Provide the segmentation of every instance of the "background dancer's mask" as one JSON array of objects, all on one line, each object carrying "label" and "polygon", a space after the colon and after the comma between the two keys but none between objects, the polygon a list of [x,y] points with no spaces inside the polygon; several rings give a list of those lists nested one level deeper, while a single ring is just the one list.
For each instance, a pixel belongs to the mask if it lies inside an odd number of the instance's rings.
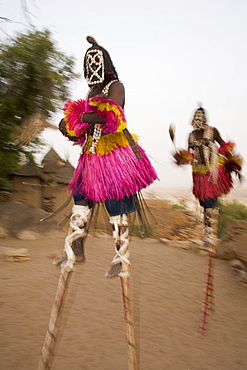
[{"label": "background dancer's mask", "polygon": [[204,125],[206,125],[206,117],[205,112],[203,108],[198,108],[195,113],[192,121],[192,125],[195,130],[200,130],[204,128]]}]

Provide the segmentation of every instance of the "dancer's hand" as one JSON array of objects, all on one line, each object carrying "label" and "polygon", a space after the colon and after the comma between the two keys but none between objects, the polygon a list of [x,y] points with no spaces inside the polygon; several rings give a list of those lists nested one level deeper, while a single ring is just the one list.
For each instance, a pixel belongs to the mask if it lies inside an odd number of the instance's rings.
[{"label": "dancer's hand", "polygon": [[70,140],[75,142],[79,140],[80,139],[76,136],[72,136],[67,133],[66,127],[66,123],[63,118],[59,123],[59,129],[62,134]]},{"label": "dancer's hand", "polygon": [[60,121],[58,126],[61,133],[65,136],[67,136],[66,125],[66,121],[65,123],[64,119],[60,119],[62,120]]},{"label": "dancer's hand", "polygon": [[176,163],[179,164],[181,161],[181,156],[179,152],[175,152],[173,155],[173,159],[174,158]]}]

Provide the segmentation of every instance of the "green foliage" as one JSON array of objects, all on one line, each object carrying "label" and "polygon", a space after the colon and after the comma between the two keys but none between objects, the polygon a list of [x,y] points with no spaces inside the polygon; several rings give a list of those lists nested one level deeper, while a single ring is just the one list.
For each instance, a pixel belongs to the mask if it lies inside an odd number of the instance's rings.
[{"label": "green foliage", "polygon": [[21,124],[25,118],[35,113],[40,113],[47,118],[51,117],[52,113],[56,111],[61,103],[66,99],[69,93],[68,89],[70,81],[78,76],[73,72],[74,64],[74,59],[65,55],[57,49],[49,31],[35,31],[24,34],[18,34],[16,38],[11,39],[0,46],[0,153],[0,189],[9,189],[8,176],[17,166],[22,155],[30,153],[39,147],[38,141],[32,149],[14,145],[15,140],[19,133]]},{"label": "green foliage", "polygon": [[172,209],[181,209],[185,210],[187,209],[188,199],[182,197],[178,197],[178,203],[172,205]]},{"label": "green foliage", "polygon": [[247,207],[242,204],[241,204],[236,201],[234,201],[226,204],[220,203],[219,210],[219,215],[218,232],[218,236],[220,239],[223,235],[229,222],[232,220],[247,220]]},{"label": "green foliage", "polygon": [[179,204],[173,204],[172,207],[172,209],[187,209],[184,207]]},{"label": "green foliage", "polygon": [[10,184],[8,180],[9,175],[17,165],[18,164],[20,155],[19,155],[18,151],[15,147],[15,146],[10,143],[7,143],[7,145],[3,145],[0,149],[0,189],[3,190],[10,190]]},{"label": "green foliage", "polygon": [[131,230],[131,234],[137,237],[142,238],[149,238],[153,235],[151,227],[147,225],[134,225]]}]

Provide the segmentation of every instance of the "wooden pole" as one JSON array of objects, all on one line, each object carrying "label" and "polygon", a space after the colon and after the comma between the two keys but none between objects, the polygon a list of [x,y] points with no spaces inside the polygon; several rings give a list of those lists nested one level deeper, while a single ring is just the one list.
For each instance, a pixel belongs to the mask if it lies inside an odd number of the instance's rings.
[{"label": "wooden pole", "polygon": [[56,293],[54,302],[51,313],[47,331],[43,345],[41,358],[39,363],[38,370],[47,370],[51,369],[52,362],[54,354],[57,338],[59,326],[59,318],[61,311],[62,304],[66,287],[68,282],[68,278],[71,271],[71,269],[67,268],[65,269],[61,269],[61,273],[60,275]]},{"label": "wooden pole", "polygon": [[60,323],[59,320],[61,313],[62,304],[65,292],[68,282],[68,278],[71,271],[74,271],[74,265],[76,260],[75,255],[73,251],[71,246],[79,231],[82,233],[82,230],[76,230],[80,228],[78,228],[74,231],[72,227],[72,220],[70,226],[67,237],[65,238],[65,242],[64,247],[67,257],[61,264],[61,271],[58,284],[54,302],[51,313],[47,331],[43,345],[41,358],[39,363],[38,370],[50,370],[54,354],[57,337]]},{"label": "wooden pole", "polygon": [[205,278],[204,282],[202,299],[201,304],[201,310],[199,328],[199,333],[203,335],[207,335],[208,326],[209,314],[215,310],[214,303],[214,260],[216,255],[217,243],[218,217],[218,208],[204,208],[204,240],[205,248],[207,253],[206,266]]},{"label": "wooden pole", "polygon": [[138,370],[138,366],[136,346],[134,334],[134,328],[132,315],[130,301],[130,290],[129,286],[130,266],[129,255],[130,257],[129,244],[129,240],[128,219],[126,214],[122,214],[124,215],[112,216],[111,215],[110,222],[113,226],[113,236],[115,243],[115,251],[116,253],[112,261],[111,265],[106,274],[106,276],[111,277],[119,275],[120,279],[123,299],[125,322],[127,342],[128,348],[128,370]]},{"label": "wooden pole", "polygon": [[130,300],[129,278],[128,276],[122,276],[120,275],[121,286],[122,290],[124,309],[125,321],[126,329],[126,333],[128,348],[128,370],[138,370],[137,352],[134,333],[134,328],[131,309]]},{"label": "wooden pole", "polygon": [[206,266],[205,279],[203,289],[203,293],[201,305],[201,310],[199,328],[199,333],[205,336],[207,334],[208,324],[209,317],[210,311],[214,311],[214,303],[213,299],[214,299],[213,295],[214,285],[214,256],[208,254],[206,262]]}]

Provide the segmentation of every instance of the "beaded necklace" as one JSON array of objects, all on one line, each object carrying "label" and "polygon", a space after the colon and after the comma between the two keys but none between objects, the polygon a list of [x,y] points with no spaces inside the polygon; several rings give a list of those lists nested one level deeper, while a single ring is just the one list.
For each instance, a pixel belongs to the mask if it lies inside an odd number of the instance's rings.
[{"label": "beaded necklace", "polygon": [[217,166],[218,168],[218,158],[216,145],[214,143],[214,128],[210,126],[207,126],[204,131],[203,134],[203,139],[207,139],[209,141],[208,145],[204,145],[203,140],[196,140],[196,137],[194,132],[193,131],[190,135],[190,142],[194,142],[198,145],[194,148],[195,160],[200,163],[198,164],[202,163],[202,159],[200,155],[200,147],[202,147],[203,155],[206,167],[211,173],[210,180],[212,183],[216,183],[218,175]]},{"label": "beaded necklace", "polygon": [[[89,149],[89,151],[91,154],[95,154],[95,151],[98,143],[100,139],[102,134],[102,130],[97,123],[96,125],[95,123],[92,139],[92,143]],[[117,80],[111,80],[102,90],[102,94],[106,97],[108,97],[110,87],[113,83],[119,81]],[[91,89],[90,89],[87,95],[88,96],[89,96]]]},{"label": "beaded necklace", "polygon": [[120,80],[116,79],[111,81],[102,89],[102,90],[103,95],[106,97],[108,97],[110,87],[114,82],[118,82]]}]

